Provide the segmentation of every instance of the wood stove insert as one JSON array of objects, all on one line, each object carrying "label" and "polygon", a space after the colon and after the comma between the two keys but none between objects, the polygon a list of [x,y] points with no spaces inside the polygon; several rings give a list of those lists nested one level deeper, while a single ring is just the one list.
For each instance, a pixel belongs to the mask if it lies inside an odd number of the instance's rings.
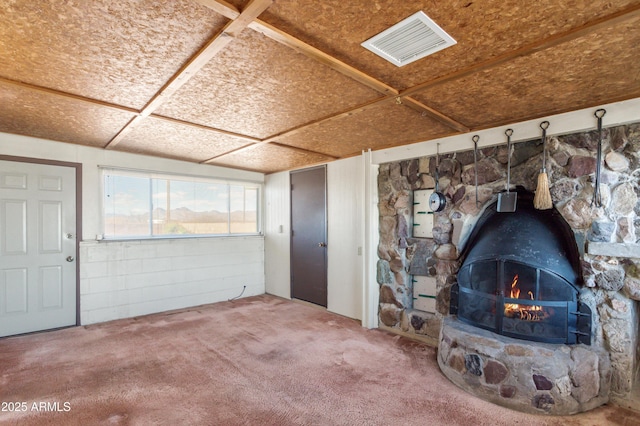
[{"label": "wood stove insert", "polygon": [[510,213],[498,213],[496,203],[487,207],[475,227],[462,254],[463,262],[451,291],[451,314],[455,314],[462,321],[506,336],[533,341],[562,344],[591,343],[591,309],[579,301],[579,290],[582,283],[578,251],[573,232],[555,208],[542,211],[533,208],[533,193],[517,187],[518,197],[517,211]]}]

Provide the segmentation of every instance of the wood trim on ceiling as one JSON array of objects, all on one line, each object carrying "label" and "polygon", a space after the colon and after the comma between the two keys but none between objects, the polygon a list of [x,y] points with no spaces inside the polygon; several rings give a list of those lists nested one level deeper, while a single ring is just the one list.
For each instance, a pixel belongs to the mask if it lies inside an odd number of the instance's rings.
[{"label": "wood trim on ceiling", "polygon": [[140,112],[136,109],[127,107],[103,101],[52,89],[28,83],[13,80],[2,77],[0,77],[0,84],[12,85],[32,91],[63,98],[78,101],[85,103],[88,103],[121,112],[127,112],[135,114]]},{"label": "wood trim on ceiling", "polygon": [[[402,100],[408,100],[407,105],[417,111],[424,111],[432,118],[460,132],[467,132],[475,130],[410,97],[431,87],[500,65],[511,60],[538,52],[589,34],[603,28],[611,26],[640,15],[640,4],[636,4],[611,15],[603,17],[577,28],[558,34],[504,54],[482,63],[472,65],[457,71],[420,84],[402,91],[396,96]],[[299,132],[310,126],[335,119],[358,111],[364,106],[360,105],[350,110],[338,113],[267,138],[262,142],[271,142],[281,137]],[[372,103],[376,104],[395,97],[388,94],[385,99],[378,99]],[[263,22],[257,19],[251,28]]]},{"label": "wood trim on ceiling", "polygon": [[[340,158],[332,155],[308,149],[288,145],[275,142],[272,142],[268,145],[289,149],[293,151],[298,152],[304,154],[309,154],[318,155],[328,158],[326,159],[336,160]],[[228,152],[218,155],[207,160],[200,162],[203,163],[208,163],[226,156],[233,153],[250,151],[257,148],[262,144],[254,144],[238,148]]]},{"label": "wood trim on ceiling", "polygon": [[223,0],[196,0],[196,2],[231,20],[236,19],[240,15],[240,11],[233,5]]},{"label": "wood trim on ceiling", "polygon": [[200,160],[200,164],[207,164],[213,162],[213,161],[225,156],[228,155],[235,153],[239,151],[245,151],[253,149],[260,145],[258,144],[249,144],[251,145],[247,145],[237,148],[233,149],[205,160],[201,161]]},{"label": "wood trim on ceiling", "polygon": [[471,129],[465,125],[449,117],[413,98],[409,96],[401,97],[400,98],[403,103],[409,107],[419,112],[423,113],[449,127],[462,133],[469,132]]},{"label": "wood trim on ceiling", "polygon": [[[384,95],[395,98],[399,94],[398,90],[314,47],[283,31],[257,18],[249,24],[249,28],[279,43],[289,47],[306,56],[333,69],[338,72]],[[468,131],[467,127],[438,111],[419,102],[413,101],[410,106],[416,110],[423,111],[431,117],[456,130]],[[236,8],[223,1],[211,0],[196,0],[201,4],[231,19],[239,13]],[[267,139],[271,140],[276,136],[272,136]]]},{"label": "wood trim on ceiling", "polygon": [[[446,116],[410,97],[400,99],[399,97],[384,96],[339,113],[324,117],[277,134],[258,142],[257,145],[268,143],[275,143],[282,146],[285,146],[312,153],[318,153],[314,151],[282,144],[276,142],[281,138],[291,136],[315,126],[344,117],[363,112],[367,110],[385,103],[398,102],[430,117],[462,133],[470,131],[470,129],[462,124]],[[243,151],[251,148],[251,146],[245,146],[235,150],[232,152]],[[217,158],[226,154],[221,154]],[[343,157],[335,157],[336,159]]]},{"label": "wood trim on ceiling", "polygon": [[[138,124],[147,116],[162,120],[215,132],[243,139],[253,143],[271,143],[283,136],[297,133],[304,129],[333,119],[337,119],[357,112],[361,112],[380,103],[395,99],[399,92],[395,89],[270,25],[256,19],[247,24],[246,20],[234,26],[232,21],[182,67],[149,102],[142,110],[119,105],[0,77],[0,81],[30,90],[105,107],[118,111],[136,114],[104,148],[113,148]],[[339,113],[310,122],[262,140],[249,136],[212,127],[159,115],[152,113],[194,75],[225,46],[234,38],[228,35],[230,30],[237,35],[241,26],[248,27],[321,63],[386,96]],[[426,113],[433,118],[459,131],[465,131],[466,126],[411,98],[409,105],[415,110]],[[230,19],[237,19],[241,14],[234,6],[222,0],[196,0],[201,4]],[[225,40],[218,45],[211,47],[221,36]],[[229,153],[248,148],[249,145],[230,151]],[[314,150],[295,149],[316,154]],[[267,8],[273,0],[262,0],[267,2]],[[252,13],[258,13],[255,8]],[[203,162],[214,160],[210,159]]]},{"label": "wood trim on ceiling", "polygon": [[261,139],[250,136],[229,131],[209,126],[165,116],[155,114],[151,114],[150,117],[156,119],[171,123],[182,125],[195,128],[214,132],[220,134],[230,136],[248,141],[248,142],[257,143],[261,142]]},{"label": "wood trim on ceiling", "polygon": [[[125,112],[133,114],[140,115],[140,110],[91,98],[81,96],[31,84],[0,77],[0,84],[4,84],[16,86],[27,90],[53,96],[107,108],[119,112]],[[186,126],[193,127],[246,140],[256,144],[262,140],[251,136],[250,136],[191,122],[165,116],[150,113],[149,117]]]},{"label": "wood trim on ceiling", "polygon": [[273,0],[252,0],[242,12],[235,19],[231,21],[204,46],[183,66],[173,76],[147,104],[140,112],[138,116],[131,120],[105,147],[109,149],[115,147],[137,124],[156,110],[204,67],[207,63],[230,43],[243,30],[266,9],[270,6]]},{"label": "wood trim on ceiling", "polygon": [[[275,142],[269,142],[270,145],[288,149],[297,152],[304,154],[309,154],[318,155],[322,156],[331,161],[339,159],[341,157],[338,157],[323,153],[303,148],[282,144]],[[215,163],[215,161],[223,158],[228,155],[239,152],[245,152],[250,151],[257,148],[267,142],[262,142],[257,144],[248,145],[234,149],[224,153],[200,162],[202,164]]]},{"label": "wood trim on ceiling", "polygon": [[359,112],[363,112],[369,109],[384,103],[392,102],[395,98],[391,97],[383,97],[364,103],[339,113],[335,114],[312,121],[269,137],[261,141],[261,143],[269,143],[277,141],[277,140],[286,136],[291,136],[311,127],[317,126],[323,123],[327,122],[347,116],[352,115]]},{"label": "wood trim on ceiling", "polygon": [[[343,157],[337,157],[307,149],[283,144],[276,142],[280,139],[287,136],[291,136],[310,128],[339,118],[351,115],[355,113],[362,112],[384,103],[394,102],[396,98],[385,96],[380,98],[379,98],[349,109],[340,113],[331,115],[296,127],[267,138],[256,144],[257,145],[272,143],[277,145],[295,149],[300,152],[306,152],[314,154],[320,154],[337,159]],[[248,150],[254,148],[251,146],[245,146],[234,150],[228,153]],[[205,163],[225,155],[227,154],[221,154],[221,155],[205,161]]]},{"label": "wood trim on ceiling", "polygon": [[[470,127],[411,97],[411,96],[434,86],[500,65],[516,58],[529,55],[588,34],[604,27],[609,26],[636,16],[640,10],[640,5],[633,5],[619,12],[598,19],[582,26],[528,45],[479,64],[475,64],[444,76],[439,77],[399,92],[399,91],[372,77],[315,48],[259,19],[254,20],[248,27],[275,41],[285,45],[383,94],[388,98],[398,98],[409,107],[419,112],[423,113],[457,131],[462,133],[472,131]],[[297,127],[264,139],[261,143],[271,143],[284,136],[292,135],[312,126],[348,115],[379,103],[383,99],[379,99],[367,105],[360,105],[348,111],[344,111]],[[235,7],[221,0],[197,0],[198,2],[231,19],[239,13]]]},{"label": "wood trim on ceiling", "polygon": [[440,84],[471,75],[516,59],[521,57],[530,55],[590,34],[598,30],[612,26],[640,15],[640,3],[639,3],[607,16],[602,17],[576,28],[574,28],[562,33],[555,34],[547,38],[534,42],[512,51],[499,55],[492,59],[479,63],[470,66],[448,74],[417,85],[402,91],[399,96],[411,96],[434,86]]},{"label": "wood trim on ceiling", "polygon": [[317,155],[320,155],[332,160],[336,160],[340,158],[329,154],[323,153],[316,151],[289,145],[281,144],[273,141],[272,145],[280,147],[285,148],[298,152],[305,154],[309,154],[309,153]]},{"label": "wood trim on ceiling", "polygon": [[[309,127],[365,110],[381,103],[399,98],[406,106],[427,114],[431,117],[459,132],[467,132],[473,130],[436,110],[410,97],[434,86],[441,84],[492,68],[518,58],[532,54],[587,35],[593,32],[636,17],[640,15],[640,4],[632,5],[618,12],[595,20],[584,25],[530,44],[487,61],[469,66],[454,72],[417,85],[399,92],[395,89],[282,31],[256,18],[272,3],[273,0],[253,0],[241,14],[246,14],[240,21],[241,12],[232,5],[223,0],[196,0],[197,2],[226,17],[233,20],[183,66],[148,103],[142,110],[127,107],[0,77],[0,82],[55,96],[61,97],[104,107],[123,112],[137,114],[104,148],[112,148],[119,143],[130,129],[147,116],[204,129],[244,139],[252,143],[238,150],[246,149],[254,144],[271,143],[282,137],[297,133]],[[194,75],[241,31],[247,27],[261,33],[277,42],[281,43],[383,94],[382,98],[349,109],[299,126],[261,140],[249,136],[153,114],[158,107]],[[235,149],[228,153],[239,151]]]},{"label": "wood trim on ceiling", "polygon": [[[326,65],[346,76],[351,78],[370,88],[386,95],[396,95],[400,92],[392,87],[337,59],[314,47],[279,29],[259,19],[256,19],[248,25],[250,29],[254,30],[279,43],[287,46],[303,54],[308,57]],[[240,12],[232,5],[222,0],[195,0],[199,3],[217,12],[232,20]]]},{"label": "wood trim on ceiling", "polygon": [[366,86],[383,94],[393,96],[397,96],[399,91],[392,87],[339,60],[304,42],[267,23],[257,20],[249,25],[250,28],[281,44],[289,47],[320,63],[328,66],[338,72]]}]

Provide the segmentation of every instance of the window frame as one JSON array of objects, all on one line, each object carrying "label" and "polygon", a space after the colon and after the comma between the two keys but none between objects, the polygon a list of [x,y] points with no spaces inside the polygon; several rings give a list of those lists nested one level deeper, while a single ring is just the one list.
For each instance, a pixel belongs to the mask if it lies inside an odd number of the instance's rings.
[{"label": "window frame", "polygon": [[[263,212],[264,182],[255,180],[227,178],[213,176],[197,175],[182,173],[165,172],[112,166],[98,166],[100,179],[100,225],[101,233],[97,239],[107,241],[148,240],[179,239],[210,238],[231,238],[253,236],[263,236]],[[153,229],[154,222],[153,211],[156,206],[153,201],[154,195],[154,180],[180,181],[194,183],[204,183],[214,185],[226,185],[227,190],[226,233],[163,234],[154,234]],[[106,201],[107,187],[107,174],[119,176],[147,179],[149,188],[149,233],[145,235],[110,235],[106,234],[107,218],[107,205]],[[231,187],[243,186],[245,197],[247,189],[256,190],[256,232],[232,232],[231,219]]]}]

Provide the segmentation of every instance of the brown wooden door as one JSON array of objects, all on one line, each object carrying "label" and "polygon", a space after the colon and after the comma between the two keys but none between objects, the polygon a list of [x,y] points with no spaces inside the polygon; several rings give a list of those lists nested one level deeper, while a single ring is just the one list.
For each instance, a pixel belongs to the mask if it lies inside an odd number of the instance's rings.
[{"label": "brown wooden door", "polygon": [[327,307],[327,263],[326,248],[327,234],[326,205],[326,167],[321,167],[291,172],[291,293],[291,297]]}]

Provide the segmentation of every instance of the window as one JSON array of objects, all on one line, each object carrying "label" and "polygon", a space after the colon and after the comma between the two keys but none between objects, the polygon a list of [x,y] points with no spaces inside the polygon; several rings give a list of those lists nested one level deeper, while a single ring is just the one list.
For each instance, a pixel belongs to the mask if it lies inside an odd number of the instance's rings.
[{"label": "window", "polygon": [[197,177],[152,173],[104,168],[103,173],[103,235],[105,239],[169,237],[213,235],[258,234],[260,230],[259,224],[260,184],[251,182],[236,182]]}]

